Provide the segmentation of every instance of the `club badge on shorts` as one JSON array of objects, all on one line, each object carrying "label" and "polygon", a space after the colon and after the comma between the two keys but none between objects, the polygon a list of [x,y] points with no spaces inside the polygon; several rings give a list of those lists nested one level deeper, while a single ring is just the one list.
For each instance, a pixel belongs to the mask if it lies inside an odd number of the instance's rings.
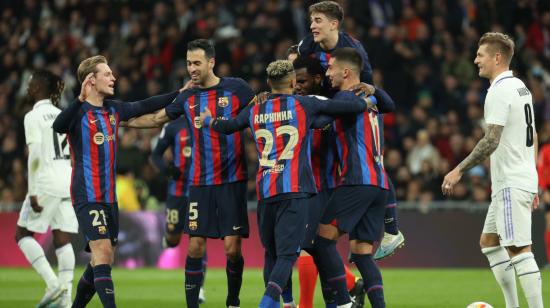
[{"label": "club badge on shorts", "polygon": [[196,221],[190,221],[189,224],[189,229],[193,231],[197,230],[198,226],[198,222]]}]

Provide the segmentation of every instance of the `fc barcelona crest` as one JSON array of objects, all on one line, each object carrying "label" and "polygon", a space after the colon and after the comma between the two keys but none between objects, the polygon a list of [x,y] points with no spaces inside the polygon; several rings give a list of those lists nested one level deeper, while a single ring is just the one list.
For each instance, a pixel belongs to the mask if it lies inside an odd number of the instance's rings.
[{"label": "fc barcelona crest", "polygon": [[115,125],[116,119],[115,121],[115,116],[113,115],[109,115],[109,120],[111,125]]},{"label": "fc barcelona crest", "polygon": [[222,108],[228,107],[229,103],[228,97],[219,97],[218,100],[218,106]]},{"label": "fc barcelona crest", "polygon": [[198,222],[196,221],[190,221],[189,224],[189,229],[193,231],[197,230],[198,226]]}]

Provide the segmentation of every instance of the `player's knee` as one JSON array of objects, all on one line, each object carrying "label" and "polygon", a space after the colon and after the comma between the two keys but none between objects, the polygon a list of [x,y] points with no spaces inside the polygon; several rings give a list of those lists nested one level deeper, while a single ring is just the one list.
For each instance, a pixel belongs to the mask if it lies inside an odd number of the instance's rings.
[{"label": "player's knee", "polygon": [[480,238],[479,244],[481,249],[486,248],[499,246],[500,244],[500,242],[497,235],[495,234],[482,234]]},{"label": "player's knee", "polygon": [[15,235],[15,239],[16,243],[20,243],[18,242],[25,237],[29,236],[33,236],[33,233],[29,231],[26,229],[19,227],[17,227]]},{"label": "player's knee", "polygon": [[188,255],[193,258],[201,258],[204,256],[206,249],[206,240],[202,238],[198,237],[190,237],[189,241],[188,250]]},{"label": "player's knee", "polygon": [[225,254],[228,260],[234,261],[238,260],[241,256],[241,250],[238,248],[240,247],[232,246],[227,247],[226,245]]},{"label": "player's knee", "polygon": [[166,242],[168,247],[173,248],[179,245],[181,237],[182,236],[167,234],[166,237]]},{"label": "player's knee", "polygon": [[515,246],[507,246],[506,248],[510,256],[513,257],[522,253],[530,252],[531,250],[530,245],[526,245],[528,246],[519,246],[521,247]]},{"label": "player's knee", "polygon": [[285,260],[291,262],[293,265],[296,261],[298,256],[294,253],[295,254],[289,254],[279,255],[278,254],[277,259]]},{"label": "player's knee", "polygon": [[53,239],[54,245],[55,248],[59,248],[64,246],[70,243],[70,238],[69,234],[61,231],[54,230],[54,235]]}]

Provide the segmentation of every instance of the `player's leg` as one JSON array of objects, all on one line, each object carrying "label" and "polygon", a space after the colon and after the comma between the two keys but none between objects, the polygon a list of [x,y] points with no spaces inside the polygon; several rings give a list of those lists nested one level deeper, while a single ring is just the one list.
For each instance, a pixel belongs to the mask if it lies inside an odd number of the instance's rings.
[{"label": "player's leg", "polygon": [[541,275],[533,254],[531,251],[531,218],[532,214],[531,210],[532,204],[535,194],[518,189],[510,188],[504,188],[504,195],[505,201],[503,205],[503,209],[497,216],[497,227],[501,240],[501,245],[506,247],[525,295],[529,308],[535,308],[543,307]]},{"label": "player's leg", "polygon": [[163,239],[163,247],[168,248],[172,248],[178,246],[180,242],[184,224],[184,219],[185,211],[188,201],[186,197],[182,197],[168,196],[166,202],[166,212],[165,231],[165,235]]},{"label": "player's leg", "polygon": [[184,233],[189,234],[188,254],[186,258],[185,273],[186,302],[188,307],[195,308],[199,306],[199,299],[200,287],[204,281],[203,261],[206,251],[206,238],[209,237],[215,238],[219,236],[217,225],[217,216],[212,214],[216,212],[216,208],[214,198],[215,193],[210,186],[189,187],[189,202],[186,206],[184,217]]},{"label": "player's leg", "polygon": [[336,241],[341,234],[350,232],[362,215],[357,215],[356,212],[361,209],[363,205],[358,197],[357,190],[359,186],[342,186],[335,189],[329,201],[326,209],[320,222],[319,232],[314,245],[313,253],[318,268],[326,271],[327,281],[332,289],[336,292],[335,298],[338,305],[351,305],[351,301],[346,284],[346,279],[343,261],[336,249]]},{"label": "player's leg", "polygon": [[[355,307],[363,307],[364,305],[365,291],[363,279],[361,277],[357,277],[350,269],[347,265],[345,265],[346,281],[347,286],[351,299],[355,303]],[[351,259],[350,262],[354,262]]]},{"label": "player's leg", "polygon": [[246,194],[247,187],[245,181],[241,181],[222,185],[214,186],[216,209],[220,235],[224,240],[224,245],[227,261],[226,266],[226,270],[228,289],[226,304],[229,307],[237,307],[241,304],[239,297],[242,284],[242,280],[244,265],[244,261],[241,250],[241,239],[248,237],[249,230],[248,217]]},{"label": "player's leg", "polygon": [[550,187],[543,192],[542,197],[542,203],[544,204],[545,216],[546,228],[544,238],[545,238],[547,265],[546,263],[546,268],[550,268]]},{"label": "player's leg", "polygon": [[[364,282],[364,287],[370,303],[372,307],[385,307],[382,276],[380,271],[373,258],[373,243],[380,238],[384,227],[384,215],[387,196],[387,191],[378,187],[364,186],[359,193],[362,195],[363,202],[362,203],[366,210],[363,214],[361,219],[356,225],[350,234],[351,246],[351,258],[360,272]],[[356,303],[360,305],[363,303]]]},{"label": "player's leg", "polygon": [[300,255],[297,261],[297,265],[299,281],[300,289],[300,298],[299,307],[306,308],[313,308],[313,301],[316,283],[317,281],[318,271],[312,256],[310,254],[303,250]]},{"label": "player's leg", "polygon": [[283,308],[296,308],[296,305],[293,298],[292,285],[292,274],[291,274],[288,280],[286,285],[283,289],[281,296],[283,299]]},{"label": "player's leg", "polygon": [[68,197],[64,199],[51,197],[52,201],[56,203],[57,211],[52,221],[51,226],[53,230],[54,244],[56,248],[55,252],[58,260],[58,276],[60,284],[64,286],[66,289],[60,301],[60,305],[63,307],[70,307],[72,304],[71,295],[72,297],[72,287],[74,275],[75,261],[75,256],[73,247],[70,241],[70,233],[74,234],[78,233],[78,224],[75,212]]},{"label": "player's leg", "polygon": [[[257,217],[260,239],[265,250],[265,256],[263,274],[265,290],[269,287],[270,278],[277,260],[277,255],[275,239],[275,226],[277,214],[277,209],[275,204],[271,203],[266,203],[262,200],[258,201],[257,213]],[[279,307],[279,298],[274,298],[264,295],[260,304],[260,307],[270,307],[270,305]]]},{"label": "player's leg", "polygon": [[63,293],[63,286],[59,285],[58,278],[52,268],[45,256],[43,249],[33,236],[35,232],[42,233],[46,232],[51,220],[52,214],[52,207],[43,206],[42,212],[38,213],[34,212],[31,207],[28,196],[23,203],[17,223],[15,239],[19,247],[28,261],[39,274],[46,283],[46,292],[38,305],[41,307],[46,305],[58,298]]},{"label": "player's leg", "polygon": [[482,253],[486,256],[489,262],[489,265],[504,295],[507,308],[519,306],[516,284],[515,274],[511,269],[512,267],[509,255],[504,248],[500,246],[497,228],[497,212],[501,206],[498,205],[504,203],[503,190],[494,196],[488,210],[482,233],[480,239],[480,245]]},{"label": "player's leg", "polygon": [[392,255],[396,250],[404,245],[404,237],[398,228],[397,203],[395,189],[391,180],[388,177],[389,187],[389,191],[386,203],[384,222],[384,235],[374,256],[374,260],[379,260]]},{"label": "player's leg", "polygon": [[305,236],[306,228],[307,211],[308,199],[303,198],[279,201],[266,205],[274,209],[275,215],[270,215],[272,220],[274,220],[274,235],[276,254],[276,261],[269,277],[266,289],[259,307],[279,307],[279,298],[291,275],[293,266],[296,261],[298,252]]},{"label": "player's leg", "polygon": [[206,279],[207,265],[208,256],[206,250],[202,261],[203,267],[203,281],[202,281],[199,293],[199,304],[201,304],[205,302],[206,300],[204,288],[204,284]]}]

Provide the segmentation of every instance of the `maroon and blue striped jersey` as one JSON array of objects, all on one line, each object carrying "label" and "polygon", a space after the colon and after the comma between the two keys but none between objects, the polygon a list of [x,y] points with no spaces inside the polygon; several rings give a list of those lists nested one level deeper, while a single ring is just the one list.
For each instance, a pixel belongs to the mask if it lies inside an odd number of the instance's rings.
[{"label": "maroon and blue striped jersey", "polygon": [[[226,133],[230,133],[250,127],[254,136],[259,162],[259,167],[256,180],[257,195],[259,200],[287,194],[294,195],[298,193],[315,194],[317,191],[311,167],[311,128],[315,128],[314,123],[317,114],[346,114],[363,112],[367,104],[359,97],[352,98],[346,101],[329,100],[321,97],[278,94],[270,96],[266,103],[250,105],[233,120],[226,120],[214,119],[211,125],[214,130]],[[209,123],[208,119],[205,124]]]},{"label": "maroon and blue striped jersey", "polygon": [[311,161],[313,174],[318,192],[320,191],[336,187],[338,178],[338,153],[336,150],[336,135],[331,124],[321,129],[313,129],[311,133],[312,137],[312,144],[311,142],[312,150]]},{"label": "maroon and blue striped jersey", "polygon": [[191,131],[188,123],[185,118],[181,117],[165,125],[161,133],[152,154],[152,160],[162,174],[169,174],[167,165],[163,158],[164,152],[170,147],[174,166],[179,172],[177,178],[170,178],[168,185],[168,195],[176,197],[188,196],[188,182],[190,167],[192,148]]},{"label": "maroon and blue striped jersey", "polygon": [[192,152],[190,165],[189,186],[216,185],[247,180],[247,168],[244,150],[244,134],[240,132],[230,135],[221,134],[206,127],[200,127],[200,114],[207,106],[216,118],[230,119],[236,117],[239,113],[254,97],[253,91],[245,81],[239,78],[221,78],[219,84],[210,88],[192,88],[180,93],[173,104],[166,107],[166,113],[171,120],[183,115],[191,127]]},{"label": "maroon and blue striped jersey", "polygon": [[[363,65],[360,76],[360,80],[369,84],[373,84],[372,69],[366,50],[360,42],[345,32],[339,32],[339,35],[337,43],[334,49],[330,50],[325,50],[321,48],[320,44],[315,42],[312,34],[308,34],[299,44],[298,51],[300,55],[310,56],[318,59],[325,70],[327,69],[329,60],[332,52],[339,48],[348,47],[356,49],[360,54],[363,60]],[[329,81],[326,77],[323,84],[328,86]]]},{"label": "maroon and blue striped jersey", "polygon": [[109,204],[117,202],[116,191],[116,158],[119,123],[141,115],[155,111],[169,104],[176,96],[177,92],[157,96],[137,102],[128,103],[106,99],[101,107],[92,105],[87,102],[81,103],[77,101],[60,113],[54,122],[53,127],[55,131],[67,134],[71,152],[71,157],[73,169],[71,183],[71,195],[74,206],[86,203],[105,203]]},{"label": "maroon and blue striped jersey", "polygon": [[[339,159],[340,177],[338,181],[338,185],[370,185],[388,189],[388,179],[383,164],[383,120],[376,111],[370,109],[355,116],[349,116],[335,119],[333,124],[336,134],[336,142]],[[350,91],[340,91],[335,95],[334,99],[348,99],[356,95]]]}]

